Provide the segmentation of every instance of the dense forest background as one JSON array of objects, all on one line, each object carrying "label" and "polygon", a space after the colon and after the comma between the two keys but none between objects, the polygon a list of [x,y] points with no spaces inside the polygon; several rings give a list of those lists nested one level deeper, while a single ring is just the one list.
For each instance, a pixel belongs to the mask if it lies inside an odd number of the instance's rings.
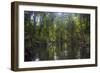
[{"label": "dense forest background", "polygon": [[30,11],[24,11],[24,41],[25,48],[24,53],[24,61],[36,61],[49,60],[53,60],[76,59],[83,59],[90,58],[90,14],[71,13],[59,12],[48,12]]}]

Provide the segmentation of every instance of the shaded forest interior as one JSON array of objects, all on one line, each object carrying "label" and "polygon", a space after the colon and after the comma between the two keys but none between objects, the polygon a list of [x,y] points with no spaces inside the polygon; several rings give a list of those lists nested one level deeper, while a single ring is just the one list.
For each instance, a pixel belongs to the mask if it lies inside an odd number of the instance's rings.
[{"label": "shaded forest interior", "polygon": [[30,11],[24,11],[24,44],[24,61],[38,61],[49,60],[53,60],[76,59],[83,59],[90,58],[90,14],[75,13],[57,12],[48,12]]}]

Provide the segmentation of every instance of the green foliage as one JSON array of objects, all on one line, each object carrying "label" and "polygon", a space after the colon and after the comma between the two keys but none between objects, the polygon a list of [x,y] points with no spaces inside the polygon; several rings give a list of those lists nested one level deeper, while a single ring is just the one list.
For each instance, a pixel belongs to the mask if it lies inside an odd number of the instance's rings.
[{"label": "green foliage", "polygon": [[[89,14],[85,14],[69,13],[46,12],[33,12],[34,16],[33,16],[34,17],[33,19],[29,19],[28,15],[25,14],[25,44],[25,48],[28,49],[32,48],[30,52],[35,53],[30,55],[33,57],[35,61],[36,56],[34,57],[32,56],[37,53],[40,60],[46,60],[63,59],[70,59],[85,58],[89,58],[90,56],[90,24],[90,16]],[[31,15],[30,16],[31,18]],[[83,49],[85,50],[82,50]]]}]

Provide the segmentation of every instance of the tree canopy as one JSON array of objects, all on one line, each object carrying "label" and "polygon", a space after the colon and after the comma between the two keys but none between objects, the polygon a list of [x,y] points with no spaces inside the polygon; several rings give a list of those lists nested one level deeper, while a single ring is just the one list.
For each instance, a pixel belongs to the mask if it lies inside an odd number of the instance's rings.
[{"label": "tree canopy", "polygon": [[25,11],[24,14],[24,30],[25,52],[25,61],[45,60],[56,60],[71,59],[75,59],[90,58],[90,14],[75,13],[57,12],[49,12]]}]

